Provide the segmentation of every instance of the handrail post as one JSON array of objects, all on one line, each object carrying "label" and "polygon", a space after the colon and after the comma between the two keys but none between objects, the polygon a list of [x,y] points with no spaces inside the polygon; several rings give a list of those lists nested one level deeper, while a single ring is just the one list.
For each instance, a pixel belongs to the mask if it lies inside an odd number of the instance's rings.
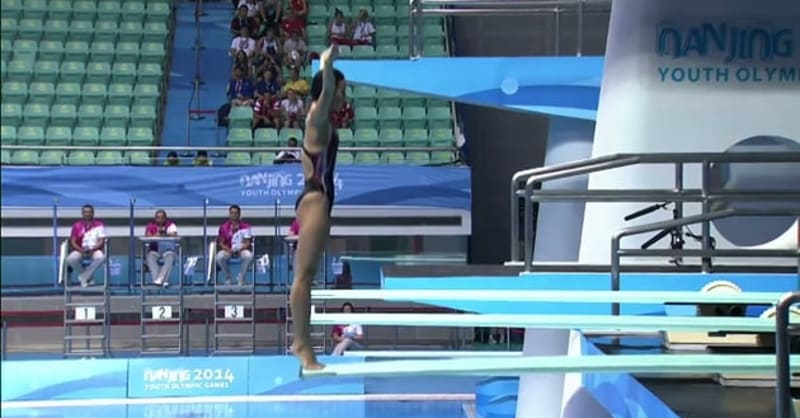
[{"label": "handrail post", "polygon": [[576,56],[581,57],[583,52],[583,44],[584,6],[584,0],[578,0],[577,19],[577,41]]},{"label": "handrail post", "polygon": [[[136,201],[135,197],[131,197],[129,205],[129,264],[128,262],[129,269],[128,274],[129,294],[132,294],[134,287],[134,280],[136,266],[135,259],[135,247],[136,243],[135,232],[135,210],[134,206]],[[107,266],[110,262],[110,254],[106,254],[107,260]]]},{"label": "handrail post", "polygon": [[[701,186],[702,200],[701,209],[703,215],[708,214],[710,210],[710,203],[708,197],[710,193],[710,162],[706,160],[702,162],[702,173]],[[701,243],[703,252],[710,248],[710,221],[704,220],[701,225],[701,231],[702,239]],[[711,269],[711,257],[702,257],[701,265],[702,273],[709,273]]]},{"label": "handrail post", "polygon": [[791,391],[790,354],[789,316],[790,306],[795,303],[800,302],[800,293],[795,292],[786,294],[780,301],[776,308],[776,373],[776,414],[777,418],[793,418],[793,411]]},{"label": "handrail post", "polygon": [[53,198],[53,238],[52,242],[53,246],[53,261],[55,277],[54,283],[54,287],[57,288],[59,287],[59,263],[60,247],[58,241],[58,198]]},{"label": "handrail post", "polygon": [[[620,256],[619,252],[620,248],[620,241],[622,237],[622,233],[618,232],[618,233],[613,234],[611,244],[611,259],[610,263],[611,279],[611,291],[620,291],[620,275],[621,271],[620,262]],[[612,303],[612,315],[620,315],[620,303]]]}]

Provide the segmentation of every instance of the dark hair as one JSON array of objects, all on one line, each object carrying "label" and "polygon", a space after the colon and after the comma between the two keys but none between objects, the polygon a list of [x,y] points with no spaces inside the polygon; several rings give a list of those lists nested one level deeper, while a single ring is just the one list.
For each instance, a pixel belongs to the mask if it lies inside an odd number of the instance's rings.
[{"label": "dark hair", "polygon": [[[323,84],[323,76],[322,71],[318,71],[314,76],[311,84],[310,93],[312,100],[314,101],[318,100],[322,92]],[[344,74],[337,69],[333,69],[334,77],[337,87],[340,82],[345,80]]]},{"label": "dark hair", "polygon": [[178,157],[177,152],[173,151],[170,151],[167,156],[169,158],[176,158]]},{"label": "dark hair", "polygon": [[234,209],[236,209],[240,214],[241,212],[241,207],[240,209],[239,205],[234,204],[229,207],[229,212]]},{"label": "dark hair", "polygon": [[354,310],[354,306],[349,302],[347,302],[342,305],[341,309],[343,312],[345,308],[349,306],[352,312]]},{"label": "dark hair", "polygon": [[82,210],[85,209],[92,209],[90,210],[94,211],[94,209],[93,205],[89,204],[84,204],[86,205],[82,206]]}]

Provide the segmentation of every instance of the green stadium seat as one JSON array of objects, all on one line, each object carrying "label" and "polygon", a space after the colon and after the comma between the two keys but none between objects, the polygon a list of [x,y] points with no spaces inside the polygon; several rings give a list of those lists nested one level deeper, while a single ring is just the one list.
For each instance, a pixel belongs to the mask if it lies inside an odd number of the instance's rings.
[{"label": "green stadium seat", "polygon": [[122,2],[122,8],[121,12],[122,20],[126,22],[141,22],[144,18],[146,12],[145,1],[126,0]]},{"label": "green stadium seat", "polygon": [[402,152],[383,152],[382,155],[382,159],[384,163],[392,165],[401,165],[405,164],[405,158]]},{"label": "green stadium seat", "polygon": [[362,86],[357,86],[353,89],[352,96],[357,112],[359,107],[370,107],[375,106],[375,101],[377,94],[376,89],[372,87]]},{"label": "green stadium seat", "polygon": [[128,107],[131,104],[133,96],[133,86],[130,84],[116,83],[109,85],[107,93],[108,95],[108,104],[115,105],[119,105]]},{"label": "green stadium seat", "polygon": [[102,125],[104,113],[102,105],[94,104],[81,104],[78,110],[78,126],[99,129]]},{"label": "green stadium seat", "polygon": [[445,129],[452,128],[452,122],[451,107],[441,107],[443,106],[432,107],[428,106],[428,125],[429,129]]},{"label": "green stadium seat", "polygon": [[83,0],[77,0],[73,2],[72,13],[72,19],[75,21],[92,21],[95,19],[96,11],[96,5],[95,1]]},{"label": "green stadium seat", "polygon": [[362,45],[358,45],[353,47],[353,57],[356,59],[374,59],[376,54],[374,49],[372,46]]},{"label": "green stadium seat", "polygon": [[64,54],[66,58],[71,61],[80,62],[86,62],[90,55],[90,51],[88,42],[81,40],[71,40],[65,43]]},{"label": "green stadium seat", "polygon": [[407,152],[406,155],[406,160],[407,164],[416,165],[426,165],[430,163],[430,157],[429,153],[425,152]]},{"label": "green stadium seat", "polygon": [[[85,20],[76,20],[75,15],[76,15],[82,12],[73,8],[73,19],[69,22],[68,35],[68,41],[73,41],[88,42],[93,38],[94,30],[94,26],[93,21],[94,17],[94,6],[92,2],[92,18]],[[85,4],[89,2],[80,1],[75,3],[75,8],[79,4]]]},{"label": "green stadium seat", "polygon": [[325,24],[310,24],[306,29],[306,33],[308,38],[308,42],[312,44],[323,44],[327,42],[327,28]]},{"label": "green stadium seat", "polygon": [[59,81],[62,83],[82,83],[86,77],[87,71],[85,64],[81,61],[66,61],[61,63],[61,67],[59,73]]},{"label": "green stadium seat", "polygon": [[228,132],[227,141],[227,145],[233,147],[249,147],[253,145],[252,133],[251,129],[245,128],[231,128]]},{"label": "green stadium seat", "polygon": [[425,106],[425,100],[423,97],[416,95],[412,93],[407,93],[403,92],[405,93],[401,93],[401,102],[403,107],[420,107]]},{"label": "green stadium seat", "polygon": [[113,68],[111,71],[111,77],[112,83],[119,83],[132,85],[135,83],[137,76],[137,69],[136,65],[129,63],[117,62],[113,64]]},{"label": "green stadium seat", "polygon": [[250,152],[228,152],[225,159],[225,165],[234,166],[247,166],[252,164]]},{"label": "green stadium seat", "polygon": [[[398,48],[394,43],[396,42],[394,38],[392,38],[391,41],[392,44],[382,45],[379,44],[376,48],[376,52],[375,54],[376,58],[381,59],[393,59],[399,57],[399,52]],[[377,42],[381,42],[380,40]]]},{"label": "green stadium seat", "polygon": [[35,61],[36,57],[38,53],[38,41],[24,40],[17,40],[13,42],[11,54],[12,52],[12,58],[15,60],[25,61],[30,63]]},{"label": "green stadium seat", "polygon": [[21,0],[2,0],[2,9],[0,9],[0,12],[4,18],[15,21],[21,17],[22,13],[22,7]]},{"label": "green stadium seat", "polygon": [[163,43],[146,42],[142,44],[141,49],[141,54],[140,58],[141,62],[148,63],[155,63],[160,64],[164,62],[166,55],[166,51]]},{"label": "green stadium seat", "polygon": [[13,38],[16,34],[17,30],[18,22],[16,18],[7,17],[4,14],[0,21],[0,33],[4,39],[8,39]]},{"label": "green stadium seat", "polygon": [[248,106],[236,106],[231,108],[229,115],[229,129],[243,128],[248,129],[251,127],[253,118],[253,111],[252,107]]},{"label": "green stadium seat", "polygon": [[327,22],[332,16],[332,14],[329,14],[328,7],[324,5],[316,4],[310,4],[309,7],[309,13],[308,11],[309,20],[316,21]]},{"label": "green stadium seat", "polygon": [[120,42],[116,44],[115,59],[114,57],[115,62],[120,62],[133,64],[137,64],[140,59],[140,44],[137,42]]},{"label": "green stadium seat", "polygon": [[42,39],[46,41],[54,41],[63,42],[68,39],[69,31],[69,24],[67,19],[50,19],[45,22],[46,31],[45,31]]},{"label": "green stadium seat", "polygon": [[254,139],[254,145],[258,147],[262,147],[279,146],[279,138],[277,130],[273,128],[260,128],[255,130]]},{"label": "green stadium seat", "polygon": [[380,5],[376,4],[374,10],[373,17],[377,28],[381,28],[380,29],[379,33],[384,31],[384,28],[393,27],[395,23],[396,10],[393,4],[386,4]]},{"label": "green stadium seat", "polygon": [[16,126],[12,126],[2,125],[0,133],[0,140],[2,143],[2,145],[15,145],[16,141],[17,131]]},{"label": "green stadium seat", "polygon": [[400,93],[394,90],[380,89],[377,93],[378,97],[377,100],[378,106],[382,108],[387,107],[399,107],[401,103]]},{"label": "green stadium seat", "polygon": [[72,138],[73,145],[80,146],[97,146],[99,143],[99,132],[98,128],[94,127],[86,126],[79,126],[74,129],[73,134],[73,140]]},{"label": "green stadium seat", "polygon": [[39,155],[38,151],[32,150],[17,150],[12,154],[10,163],[16,165],[38,165],[39,161]]},{"label": "green stadium seat", "polygon": [[379,143],[381,147],[403,147],[403,131],[400,129],[387,128],[389,129],[381,129],[379,135]]},{"label": "green stadium seat", "polygon": [[86,104],[105,105],[107,94],[107,89],[106,84],[92,83],[87,83],[83,85],[82,94],[82,99],[81,103]]},{"label": "green stadium seat", "polygon": [[131,109],[131,127],[151,127],[156,123],[157,113],[155,106],[143,105],[134,105]]},{"label": "green stadium seat", "polygon": [[69,82],[62,82],[56,85],[56,95],[55,104],[63,104],[77,106],[80,104],[81,98],[81,86],[79,83]]},{"label": "green stadium seat", "polygon": [[377,165],[381,163],[380,155],[376,152],[355,152],[355,158],[354,163],[358,165]]},{"label": "green stadium seat", "polygon": [[104,126],[108,126],[126,128],[128,127],[130,116],[130,110],[128,105],[107,105],[104,110]]},{"label": "green stadium seat", "polygon": [[415,129],[426,128],[426,118],[427,120],[426,109],[423,107],[404,107],[402,113],[403,127],[406,129]]},{"label": "green stadium seat", "polygon": [[436,147],[450,147],[454,145],[454,135],[452,129],[446,128],[435,128],[430,130],[430,140],[431,146]]},{"label": "green stadium seat", "polygon": [[44,31],[43,21],[41,17],[37,18],[29,17],[23,17],[23,19],[19,20],[17,24],[17,29],[16,42],[36,42],[40,40]]},{"label": "green stadium seat", "polygon": [[429,142],[428,131],[425,129],[404,129],[404,138],[405,146],[410,147],[425,147],[429,146]]},{"label": "green stadium seat", "polygon": [[92,61],[108,62],[112,62],[115,57],[115,44],[111,42],[99,41],[92,41],[89,51],[89,56]]},{"label": "green stadium seat", "polygon": [[4,150],[0,150],[0,163],[3,165],[11,164],[12,160],[11,156],[11,152],[9,150],[3,149]]},{"label": "green stadium seat", "polygon": [[355,117],[354,124],[356,129],[373,129],[377,128],[378,114],[376,108],[364,106],[365,107],[356,107],[355,112]]},{"label": "green stadium seat", "polygon": [[302,141],[303,137],[303,130],[296,128],[282,128],[279,133],[279,142],[280,146],[287,145],[289,138],[295,137],[298,141]]},{"label": "green stadium seat", "polygon": [[45,141],[45,132],[43,126],[24,126],[17,129],[17,141],[18,145],[25,146],[39,146],[44,145]]},{"label": "green stadium seat", "polygon": [[95,32],[93,38],[94,41],[107,42],[116,42],[118,37],[119,27],[116,20],[106,19],[105,15],[103,20],[101,20],[95,23]]},{"label": "green stadium seat", "polygon": [[75,166],[86,166],[95,164],[95,156],[93,152],[89,151],[71,151],[67,157],[67,164]]},{"label": "green stadium seat", "polygon": [[146,15],[148,20],[158,22],[166,22],[171,13],[169,2],[160,2],[148,1],[146,7]]},{"label": "green stadium seat", "polygon": [[77,109],[75,105],[71,104],[64,104],[56,103],[50,110],[50,120],[49,125],[52,126],[72,128],[74,125],[77,118]]},{"label": "green stadium seat", "polygon": [[64,54],[64,46],[62,42],[56,41],[50,41],[46,40],[39,43],[38,48],[38,59],[44,61],[61,61]]},{"label": "green stadium seat", "polygon": [[37,61],[34,71],[34,76],[33,80],[38,82],[57,83],[59,76],[59,66],[58,62],[54,61]]},{"label": "green stadium seat", "polygon": [[[13,60],[9,62],[7,69],[7,80],[27,84],[32,80],[33,74],[33,69],[31,64],[29,61],[17,60]],[[2,91],[5,99],[7,93],[5,84]]]},{"label": "green stadium seat", "polygon": [[48,7],[47,16],[48,19],[69,19],[72,15],[72,1],[68,0],[50,0]]},{"label": "green stadium seat", "polygon": [[400,129],[403,124],[403,113],[399,107],[381,107],[379,113],[379,125],[381,129]]},{"label": "green stadium seat", "polygon": [[165,43],[168,38],[169,31],[164,19],[159,21],[147,22],[144,26],[142,42],[147,43]]},{"label": "green stadium seat", "polygon": [[[71,128],[66,127],[62,126],[48,126],[45,135],[45,145],[52,146],[66,146],[71,145],[72,141],[72,132]],[[59,164],[64,161],[62,159]]]},{"label": "green stadium seat", "polygon": [[337,132],[339,139],[340,145],[344,147],[349,147],[353,146],[354,142],[354,138],[353,131],[347,127],[343,129],[338,129]]},{"label": "green stadium seat", "polygon": [[[108,83],[111,81],[112,73],[112,68],[110,63],[106,62],[90,62],[86,67],[85,72],[87,80],[89,80],[93,83]],[[134,78],[135,76],[135,68],[134,70]],[[134,81],[126,81],[131,83]]]},{"label": "green stadium seat", "polygon": [[100,146],[108,147],[121,146],[125,146],[127,141],[126,136],[126,132],[125,128],[119,127],[104,126],[101,130],[99,136],[100,142]]},{"label": "green stadium seat", "polygon": [[258,152],[253,155],[252,163],[256,165],[269,165],[273,164],[275,158],[275,154],[271,152]]},{"label": "green stadium seat", "polygon": [[127,153],[127,159],[131,165],[140,165],[138,166],[146,165],[150,165],[151,161],[150,157],[148,153],[144,151],[131,151]]},{"label": "green stadium seat", "polygon": [[13,48],[13,43],[8,39],[2,38],[4,39],[0,39],[0,58],[2,58],[2,61],[7,61],[11,59]]},{"label": "green stadium seat", "polygon": [[66,160],[66,155],[64,151],[58,150],[46,150],[41,153],[38,164],[46,166],[56,166],[63,165]]},{"label": "green stadium seat", "polygon": [[45,126],[48,122],[50,118],[49,106],[47,105],[32,103],[28,103],[23,110],[23,124],[29,126]]},{"label": "green stadium seat", "polygon": [[125,162],[122,152],[118,151],[107,150],[99,151],[95,159],[95,164],[100,165],[123,165]]},{"label": "green stadium seat", "polygon": [[377,147],[379,142],[378,130],[371,128],[362,128],[360,129],[356,129],[354,133],[354,145],[357,147]]},{"label": "green stadium seat", "polygon": [[55,86],[53,83],[39,82],[32,82],[28,90],[28,103],[44,104],[49,106],[55,98]]},{"label": "green stadium seat", "polygon": [[156,103],[160,97],[160,90],[158,84],[144,84],[139,81],[134,88],[133,94],[134,98],[134,104],[154,105],[155,101]]},{"label": "green stadium seat", "polygon": [[[2,110],[0,113],[0,117],[2,120],[2,125],[16,127],[22,124],[22,105],[19,103],[12,103],[6,100],[3,100],[2,106]],[[6,90],[8,83],[4,83],[3,88],[4,99],[8,98]]]},{"label": "green stadium seat", "polygon": [[425,45],[423,51],[423,55],[427,57],[443,57],[450,56],[445,50],[444,45],[438,45],[432,44],[434,45]]},{"label": "green stadium seat", "polygon": [[354,161],[353,153],[344,151],[339,151],[337,154],[337,165],[352,165]]},{"label": "green stadium seat", "polygon": [[115,23],[119,20],[122,5],[120,1],[100,0],[97,5],[96,12],[97,10],[98,17],[102,16],[102,19],[106,19]]},{"label": "green stadium seat", "polygon": [[430,162],[433,164],[445,164],[450,163],[454,161],[454,156],[453,152],[441,151],[435,151],[431,153]]},{"label": "green stadium seat", "polygon": [[162,80],[163,70],[159,64],[147,63],[142,63],[138,65],[137,78],[137,89],[139,84],[151,84],[156,85],[160,84]]},{"label": "green stadium seat", "polygon": [[152,146],[155,141],[152,129],[150,128],[133,127],[128,129],[128,133],[127,137],[129,146]]}]

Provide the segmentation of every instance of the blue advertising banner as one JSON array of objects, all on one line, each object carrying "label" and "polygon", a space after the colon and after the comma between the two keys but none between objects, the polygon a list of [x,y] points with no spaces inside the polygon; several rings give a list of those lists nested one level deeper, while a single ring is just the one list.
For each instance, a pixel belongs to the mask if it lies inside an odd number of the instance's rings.
[{"label": "blue advertising banner", "polygon": [[77,399],[96,399],[125,398],[127,393],[127,377],[128,361],[123,359],[88,359],[84,360],[48,360],[26,361],[3,361],[2,366],[2,383],[0,387],[3,402],[11,401]]},{"label": "blue advertising banner", "polygon": [[[73,167],[34,168],[2,167],[2,207],[50,207],[56,197],[60,205],[79,207],[88,202],[101,207],[126,207],[133,196],[138,204],[165,207],[198,207],[207,198],[211,207],[238,204],[242,206],[272,206],[277,200],[282,205],[293,205],[303,188],[303,178],[299,164],[278,166],[232,167]],[[335,181],[336,205],[381,206],[415,206],[470,210],[470,172],[468,168],[452,167],[370,166],[343,166],[337,170]]]},{"label": "blue advertising banner", "polygon": [[[316,379],[305,380],[298,379],[298,362],[291,357],[252,357],[249,364],[249,395],[322,394],[364,394],[364,380],[360,378]],[[325,364],[364,362],[364,357],[321,356],[320,361]]]},{"label": "blue advertising banner", "polygon": [[134,398],[181,397],[188,396],[212,396],[243,395],[248,393],[248,357],[223,357],[211,359],[198,357],[190,358],[131,359],[129,363],[128,386],[128,397]]}]

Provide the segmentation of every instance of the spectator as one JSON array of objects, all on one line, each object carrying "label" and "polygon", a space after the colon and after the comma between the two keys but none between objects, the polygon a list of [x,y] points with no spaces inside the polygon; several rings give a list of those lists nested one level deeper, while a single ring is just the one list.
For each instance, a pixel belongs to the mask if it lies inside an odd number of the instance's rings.
[{"label": "spectator", "polygon": [[290,150],[285,150],[278,152],[274,161],[272,162],[275,164],[298,163],[301,161],[299,151],[297,150],[298,146],[298,140],[294,137],[290,137],[287,142],[287,146],[294,149]]},{"label": "spectator", "polygon": [[233,74],[233,78],[229,83],[227,87],[227,93],[231,106],[252,106],[254,96],[252,82],[248,79],[244,78],[244,70],[241,66],[237,66],[234,70]]},{"label": "spectator", "polygon": [[354,110],[352,106],[349,101],[345,101],[338,111],[331,113],[331,119],[332,127],[336,129],[342,129],[351,128],[352,123],[355,116]]},{"label": "spectator", "polygon": [[283,123],[283,127],[294,128],[300,128],[305,114],[305,109],[303,101],[295,90],[292,89],[288,90],[287,98],[283,99],[280,104],[281,112],[281,116]]},{"label": "spectator", "polygon": [[267,68],[262,71],[260,79],[255,88],[255,92],[256,96],[262,95],[267,93],[273,96],[277,96],[281,90],[280,85],[277,80],[275,73],[272,68]]},{"label": "spectator", "polygon": [[217,243],[219,249],[216,255],[217,263],[218,267],[225,273],[226,279],[225,283],[229,285],[232,283],[232,275],[229,263],[231,259],[239,258],[241,261],[241,267],[237,279],[238,286],[244,285],[245,281],[245,276],[253,261],[252,245],[252,234],[250,225],[240,219],[241,211],[239,205],[233,205],[229,207],[229,220],[219,227]]},{"label": "spectator", "polygon": [[333,20],[330,24],[328,30],[328,37],[331,44],[338,45],[350,45],[350,40],[348,36],[348,30],[346,22],[345,22],[343,13],[338,7],[335,11]]},{"label": "spectator", "polygon": [[230,27],[232,35],[235,37],[241,36],[241,30],[244,28],[252,29],[253,23],[252,19],[248,17],[248,10],[246,6],[238,7],[236,16],[232,19]]},{"label": "spectator", "polygon": [[[168,287],[168,282],[172,267],[177,256],[174,242],[170,241],[151,242],[146,258],[146,262],[154,285]],[[154,219],[149,222],[145,229],[145,237],[177,237],[177,229],[176,225],[172,220],[168,219],[165,211],[160,209],[155,212]],[[160,267],[158,261],[163,259],[163,263]]]},{"label": "spectator", "polygon": [[305,21],[297,17],[293,11],[289,10],[288,16],[284,17],[281,22],[282,37],[287,38],[290,34],[294,32],[298,32],[302,38],[306,38],[306,31],[305,29],[306,25]]},{"label": "spectator", "polygon": [[256,42],[265,36],[269,28],[267,24],[263,19],[260,14],[253,17],[253,29],[251,33],[251,37],[256,40]]},{"label": "spectator", "polygon": [[174,151],[170,151],[167,155],[167,157],[165,161],[165,165],[170,166],[178,166],[180,163],[177,153]]},{"label": "spectator", "polygon": [[[70,239],[70,245],[71,251],[67,258],[67,262],[73,272],[79,272],[78,277],[81,287],[87,287],[92,284],[95,271],[106,261],[106,255],[103,250],[106,242],[106,237],[104,231],[104,224],[101,220],[94,218],[94,206],[87,204],[82,207],[82,219],[74,223],[72,227]],[[83,260],[91,260],[91,263],[84,270],[82,267]]]},{"label": "spectator", "polygon": [[306,0],[291,0],[290,5],[290,10],[293,15],[298,19],[303,22],[304,26],[307,21],[308,11],[308,5]]},{"label": "spectator", "polygon": [[298,95],[305,96],[309,94],[309,86],[308,82],[304,79],[300,78],[299,69],[295,67],[290,70],[290,80],[284,84],[283,88],[284,92],[288,94],[289,90],[294,90]]},{"label": "spectator", "polygon": [[[357,349],[363,347],[362,343],[364,336],[362,326],[357,324],[352,324],[348,325],[338,325],[333,328],[332,333],[332,337],[335,347],[331,355],[342,355],[348,349],[354,348]],[[342,313],[351,313],[353,310],[353,305],[349,303],[345,303],[342,307]]]},{"label": "spectator", "polygon": [[253,109],[253,118],[252,127],[253,129],[264,128],[280,128],[280,101],[274,96],[268,92],[264,92],[263,94],[259,95],[255,102]]},{"label": "spectator", "polygon": [[354,45],[373,45],[373,38],[377,30],[369,19],[368,11],[362,8],[359,12],[357,19],[353,26],[352,35],[352,41]]},{"label": "spectator", "polygon": [[295,32],[291,32],[290,36],[284,43],[283,47],[284,57],[283,62],[290,67],[297,68],[304,67],[305,58],[307,53],[307,46],[304,40],[300,38],[299,33]]},{"label": "spectator", "polygon": [[209,160],[207,151],[203,150],[199,150],[196,155],[196,157],[194,161],[194,165],[197,166],[210,166],[212,165],[210,160]]},{"label": "spectator", "polygon": [[[250,37],[250,28],[245,27],[240,30],[240,35],[232,40],[230,47],[230,56],[238,58],[239,53],[243,51],[246,55],[248,60],[248,65],[253,56],[256,46],[256,41]],[[237,65],[241,65],[241,63],[237,60]]]},{"label": "spectator", "polygon": [[238,8],[245,7],[247,10],[247,17],[252,19],[259,14],[259,6],[256,0],[240,0],[238,4]]},{"label": "spectator", "polygon": [[281,58],[281,49],[280,44],[273,30],[268,30],[264,38],[260,39],[256,48],[257,52],[260,56],[259,62],[260,61],[265,59],[276,66],[280,66]]},{"label": "spectator", "polygon": [[[295,218],[292,222],[290,226],[289,231],[287,238],[292,238],[296,239],[299,235],[299,231],[300,227],[298,220]],[[295,139],[295,143],[296,142],[296,138],[290,138],[290,143],[292,139]]]},{"label": "spectator", "polygon": [[263,0],[261,3],[261,11],[260,13],[262,22],[266,25],[267,29],[271,29],[277,32],[280,28],[280,24],[282,17],[282,12],[283,8],[281,0]]}]

